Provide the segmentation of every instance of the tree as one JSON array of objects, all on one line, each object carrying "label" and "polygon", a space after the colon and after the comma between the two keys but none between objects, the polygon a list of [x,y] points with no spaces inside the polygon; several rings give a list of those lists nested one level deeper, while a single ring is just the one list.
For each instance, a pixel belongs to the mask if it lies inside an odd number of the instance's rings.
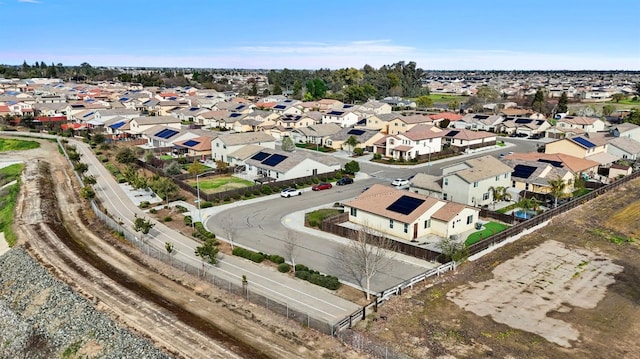
[{"label": "tree", "polygon": [[448,237],[442,237],[436,246],[440,249],[443,261],[447,262],[449,261],[453,261],[458,263],[464,261],[468,257],[469,253],[467,248],[464,242]]},{"label": "tree", "polygon": [[143,237],[148,234],[155,225],[155,223],[152,223],[150,219],[146,219],[141,217],[138,217],[137,214],[134,214],[134,220],[133,227],[134,231],[142,233]]},{"label": "tree", "polygon": [[192,164],[189,165],[188,170],[187,170],[189,174],[194,175],[198,175],[204,172],[208,168],[202,164],[198,161],[194,160]]},{"label": "tree", "polygon": [[228,163],[227,163],[222,160],[217,160],[216,163],[216,169],[220,172],[226,172],[228,168]]},{"label": "tree", "polygon": [[421,108],[428,108],[433,107],[433,100],[428,96],[421,96],[416,99],[416,105]]},{"label": "tree", "polygon": [[531,108],[535,111],[541,113],[542,113],[544,109],[545,99],[544,93],[542,89],[543,88],[539,88],[534,96],[531,104]]},{"label": "tree", "polygon": [[124,147],[119,150],[116,154],[116,160],[120,163],[126,164],[134,162],[136,158],[133,150],[129,147]]},{"label": "tree", "polygon": [[82,187],[80,191],[80,195],[84,198],[90,201],[94,199],[96,195],[95,191],[93,189],[90,185],[85,185],[87,186]]},{"label": "tree", "polygon": [[636,108],[633,108],[630,112],[628,116],[625,118],[625,122],[631,123],[633,124],[640,125],[640,110]]},{"label": "tree", "polygon": [[567,113],[568,111],[568,97],[566,92],[562,92],[561,97],[559,98],[557,110],[558,113]]},{"label": "tree", "polygon": [[626,98],[626,95],[621,93],[616,93],[612,95],[612,99],[617,103],[618,103]]},{"label": "tree", "polygon": [[348,174],[355,174],[355,173],[360,171],[360,167],[358,162],[354,160],[352,160],[344,165],[344,172]]},{"label": "tree", "polygon": [[295,273],[296,258],[297,258],[299,248],[297,244],[298,238],[297,234],[291,229],[287,229],[286,235],[284,239],[284,254],[290,261]]},{"label": "tree", "polygon": [[232,251],[234,248],[234,244],[233,240],[234,240],[237,229],[237,227],[234,223],[231,217],[225,217],[221,220],[220,224],[228,240]]},{"label": "tree", "polygon": [[610,104],[605,104],[602,109],[602,113],[604,116],[608,116],[614,112],[615,111],[615,107],[614,106]]},{"label": "tree", "polygon": [[360,143],[356,137],[352,135],[343,143],[348,146],[350,152],[353,153],[354,148]]},{"label": "tree", "polygon": [[170,179],[165,177],[161,177],[154,181],[153,180],[152,186],[154,190],[162,196],[165,200],[168,205],[170,197],[178,191],[177,185]]},{"label": "tree", "polygon": [[366,299],[370,300],[370,283],[372,278],[378,273],[385,270],[391,265],[391,261],[395,254],[395,242],[388,238],[381,236],[372,228],[365,223],[346,247],[340,249],[335,257],[337,266],[345,275],[349,276],[361,285],[366,295]]},{"label": "tree", "polygon": [[182,165],[177,161],[171,161],[171,162],[167,164],[163,167],[163,171],[165,175],[172,176],[178,175],[182,173]]},{"label": "tree", "polygon": [[324,98],[327,90],[327,87],[324,81],[318,78],[314,79],[306,82],[307,93],[310,94],[310,98],[314,100]]},{"label": "tree", "polygon": [[172,263],[172,255],[175,249],[173,243],[169,242],[165,242],[165,249],[167,252],[169,258]]},{"label": "tree", "polygon": [[282,145],[281,146],[282,150],[288,152],[292,152],[294,151],[296,147],[293,141],[290,136],[285,136],[282,141]]},{"label": "tree", "polygon": [[476,96],[480,99],[486,104],[488,100],[492,100],[500,98],[499,97],[499,91],[494,88],[487,85],[482,85],[477,91]]},{"label": "tree", "polygon": [[302,90],[302,86],[299,80],[295,80],[292,91],[292,97],[295,99],[300,99],[302,98],[301,94]]},{"label": "tree", "polygon": [[211,264],[217,264],[217,255],[219,251],[218,246],[218,241],[211,238],[207,238],[202,245],[195,248],[195,255],[201,258],[202,262],[203,270],[204,272],[204,266],[205,260]]},{"label": "tree", "polygon": [[453,110],[458,110],[460,107],[460,102],[457,100],[459,99],[452,99],[448,104],[448,109]]},{"label": "tree", "polygon": [[82,162],[79,162],[74,165],[74,170],[81,174],[85,173],[88,169],[88,165],[87,164]]},{"label": "tree", "polygon": [[280,86],[280,82],[277,78],[274,83],[274,88],[273,86],[272,94],[277,95],[281,95],[283,91],[281,85]]},{"label": "tree", "polygon": [[566,186],[566,184],[563,179],[558,176],[556,179],[549,180],[548,183],[551,189],[551,193],[554,198],[554,208],[557,207],[558,199],[562,197],[566,193],[564,193]]},{"label": "tree", "polygon": [[488,189],[491,194],[492,195],[494,208],[495,208],[495,202],[505,200],[507,201],[511,200],[511,196],[508,192],[506,187],[500,186],[494,187],[492,186]]}]

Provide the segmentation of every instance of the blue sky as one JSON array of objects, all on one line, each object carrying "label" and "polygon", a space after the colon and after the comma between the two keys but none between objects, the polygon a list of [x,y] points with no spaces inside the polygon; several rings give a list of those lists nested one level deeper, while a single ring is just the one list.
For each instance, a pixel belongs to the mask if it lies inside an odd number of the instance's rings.
[{"label": "blue sky", "polygon": [[354,67],[361,68],[366,64],[376,67],[401,61],[414,61],[424,69],[471,70],[555,69],[584,70],[640,70],[640,0],[462,0],[452,1],[304,0],[238,1],[202,0],[0,0],[2,42],[0,46],[0,64],[18,64],[42,61],[75,65],[85,62],[95,65],[117,66],[309,69]]}]

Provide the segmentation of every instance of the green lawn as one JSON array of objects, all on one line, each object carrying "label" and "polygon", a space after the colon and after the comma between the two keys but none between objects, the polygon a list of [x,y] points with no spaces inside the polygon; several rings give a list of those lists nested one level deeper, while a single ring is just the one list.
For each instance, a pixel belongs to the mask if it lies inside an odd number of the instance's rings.
[{"label": "green lawn", "polygon": [[159,158],[162,160],[169,160],[176,159],[173,156],[169,155],[161,155]]},{"label": "green lawn", "polygon": [[483,239],[505,230],[509,226],[499,223],[493,222],[489,222],[484,225],[484,229],[480,231],[470,234],[465,241],[465,246],[469,246]]},{"label": "green lawn", "polygon": [[19,140],[13,139],[6,139],[0,138],[0,152],[8,151],[27,150],[37,148],[41,145],[38,142],[34,141]]},{"label": "green lawn", "polygon": [[15,207],[21,184],[17,183],[0,191],[0,232],[3,232],[7,243],[11,248],[16,242],[16,236],[12,229],[12,224],[14,216],[13,212]]},{"label": "green lawn", "polygon": [[582,189],[578,189],[574,191],[572,195],[574,197],[572,198],[577,198],[587,194],[588,193],[592,191],[591,189],[583,188]]},{"label": "green lawn", "polygon": [[323,209],[319,209],[305,214],[306,221],[310,226],[314,227],[318,227],[323,220],[330,217],[337,215],[344,212],[342,209],[325,208]]},{"label": "green lawn", "polygon": [[19,178],[21,173],[24,166],[23,164],[19,163],[18,164],[14,164],[0,169],[0,187],[10,182]]},{"label": "green lawn", "polygon": [[[224,191],[239,188],[253,186],[254,184],[253,182],[235,177],[231,176],[227,176],[225,177],[217,177],[202,179],[199,180],[198,183],[200,190],[208,193],[212,193]],[[195,188],[196,186],[196,179],[188,181],[190,185]]]}]

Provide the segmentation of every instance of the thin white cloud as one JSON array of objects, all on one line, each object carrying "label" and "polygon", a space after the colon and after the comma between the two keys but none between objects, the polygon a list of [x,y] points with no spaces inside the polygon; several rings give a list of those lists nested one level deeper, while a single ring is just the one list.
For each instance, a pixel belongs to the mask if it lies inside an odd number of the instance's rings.
[{"label": "thin white cloud", "polygon": [[42,2],[43,1],[35,0],[18,0],[19,3],[24,3],[37,4],[41,4]]}]

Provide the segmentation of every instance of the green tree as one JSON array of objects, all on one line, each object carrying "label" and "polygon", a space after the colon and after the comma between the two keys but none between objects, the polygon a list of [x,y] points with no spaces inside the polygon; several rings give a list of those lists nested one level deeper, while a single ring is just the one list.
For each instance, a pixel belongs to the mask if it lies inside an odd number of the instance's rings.
[{"label": "green tree", "polygon": [[81,174],[85,173],[88,169],[88,165],[85,163],[79,162],[74,165],[74,170],[80,174]]},{"label": "green tree", "polygon": [[618,103],[626,98],[626,95],[621,93],[616,93],[612,95],[612,99],[617,103]]},{"label": "green tree", "polygon": [[630,112],[628,116],[625,118],[625,122],[626,122],[638,125],[640,126],[640,110],[637,108],[633,108]]},{"label": "green tree", "polygon": [[605,104],[602,109],[602,113],[604,116],[608,116],[614,112],[615,111],[615,107],[614,106],[610,104]]},{"label": "green tree", "polygon": [[87,186],[82,187],[80,191],[80,193],[81,197],[86,199],[90,201],[95,198],[96,194],[92,187],[89,185],[85,185]]},{"label": "green tree", "polygon": [[195,255],[201,258],[204,271],[204,266],[205,260],[211,264],[216,264],[217,260],[217,255],[219,251],[218,246],[218,241],[211,238],[207,238],[202,245],[195,248]]},{"label": "green tree", "polygon": [[421,96],[416,99],[416,103],[418,107],[423,108],[428,108],[433,107],[433,100],[428,96]]},{"label": "green tree", "polygon": [[282,139],[282,143],[281,146],[282,150],[288,152],[292,152],[294,151],[296,147],[293,141],[290,136],[286,136]]},{"label": "green tree", "polygon": [[535,111],[541,113],[542,113],[544,109],[545,99],[544,93],[542,89],[543,88],[539,88],[534,96],[531,104],[531,108]]},{"label": "green tree", "polygon": [[508,192],[506,187],[500,186],[494,187],[492,186],[488,189],[491,194],[493,200],[493,204],[495,208],[495,202],[502,201],[509,201],[511,200],[511,196]]},{"label": "green tree", "polygon": [[464,242],[465,241],[460,241],[450,237],[443,237],[437,244],[437,246],[440,250],[443,262],[453,261],[458,263],[462,262],[468,258],[469,252]]},{"label": "green tree", "polygon": [[281,95],[283,91],[279,80],[277,79],[276,79],[273,86],[272,94],[277,95]]},{"label": "green tree", "polygon": [[155,225],[156,224],[150,221],[152,220],[146,218],[138,217],[137,214],[134,214],[134,220],[133,227],[134,231],[142,233],[143,237],[148,234]]},{"label": "green tree", "polygon": [[344,172],[348,174],[352,174],[352,175],[360,171],[360,167],[358,162],[354,160],[353,160],[349,162],[347,162],[344,166]]},{"label": "green tree", "polygon": [[499,98],[499,91],[494,88],[487,85],[482,85],[477,91],[476,96],[480,99],[485,103],[489,100],[494,100]]},{"label": "green tree", "polygon": [[327,91],[327,87],[324,81],[318,78],[306,82],[307,93],[309,93],[312,99],[316,100],[324,98]]},{"label": "green tree", "polygon": [[167,164],[163,167],[163,173],[169,176],[174,176],[178,175],[182,173],[182,165],[177,161],[171,161],[171,162]]},{"label": "green tree", "polygon": [[154,191],[161,195],[168,205],[169,200],[178,190],[177,185],[169,178],[165,177],[161,177],[154,181],[153,181],[151,185]]},{"label": "green tree", "polygon": [[568,97],[566,92],[562,92],[561,97],[559,98],[557,110],[558,113],[567,113],[568,111]]},{"label": "green tree", "polygon": [[452,99],[448,104],[448,109],[453,110],[458,110],[460,107],[460,103],[458,99]]},{"label": "green tree", "polygon": [[548,181],[548,185],[550,186],[551,192],[550,192],[554,198],[554,207],[557,207],[558,199],[564,196],[565,192],[566,184],[563,179],[558,176],[556,179],[553,179]]},{"label": "green tree", "polygon": [[343,143],[348,146],[350,152],[353,153],[353,151],[358,144],[360,143],[356,137],[352,135]]},{"label": "green tree", "polygon": [[187,170],[189,174],[194,175],[194,176],[203,173],[208,168],[202,164],[198,161],[194,160],[192,164],[189,165],[188,170]]},{"label": "green tree", "polygon": [[116,154],[116,160],[120,163],[126,164],[135,162],[136,157],[135,156],[134,151],[129,147],[124,147],[119,150]]},{"label": "green tree", "polygon": [[300,99],[303,97],[301,96],[302,90],[302,86],[299,80],[295,80],[292,91],[292,97],[295,99]]}]

